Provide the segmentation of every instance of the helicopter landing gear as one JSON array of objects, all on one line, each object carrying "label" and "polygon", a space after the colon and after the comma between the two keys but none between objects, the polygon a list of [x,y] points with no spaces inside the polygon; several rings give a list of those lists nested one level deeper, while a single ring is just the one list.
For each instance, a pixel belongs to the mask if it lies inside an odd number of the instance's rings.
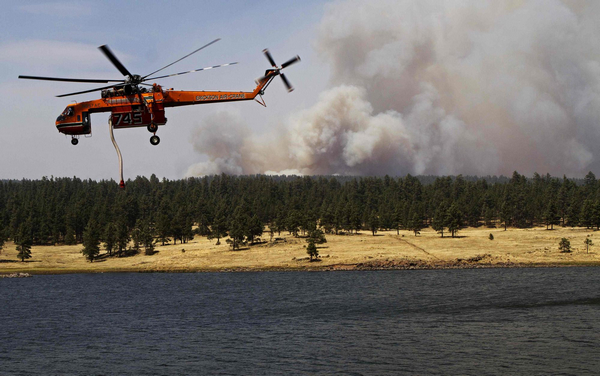
[{"label": "helicopter landing gear", "polygon": [[148,125],[147,128],[150,133],[155,133],[158,129],[158,125],[154,124],[156,123],[152,123]]},{"label": "helicopter landing gear", "polygon": [[155,146],[159,144],[160,143],[160,139],[156,134],[157,129],[158,131],[158,125],[154,123],[152,123],[147,126],[148,131],[154,134],[150,139],[150,143]]},{"label": "helicopter landing gear", "polygon": [[78,140],[78,139],[73,137],[71,141],[72,145],[77,145],[79,141]]}]

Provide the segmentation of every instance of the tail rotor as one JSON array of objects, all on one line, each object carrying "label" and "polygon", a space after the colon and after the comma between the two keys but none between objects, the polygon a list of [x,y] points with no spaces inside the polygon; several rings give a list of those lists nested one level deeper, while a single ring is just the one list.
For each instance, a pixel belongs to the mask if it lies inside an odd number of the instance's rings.
[{"label": "tail rotor", "polygon": [[[278,67],[268,49],[264,49],[263,52],[269,62],[273,68],[268,70],[265,75],[257,80],[257,82],[262,83],[269,78],[269,73],[281,76],[283,82],[289,92],[295,90],[289,81],[281,71],[287,67],[297,62],[302,61],[298,55],[285,62],[280,66]],[[270,77],[272,78],[272,74]]]}]

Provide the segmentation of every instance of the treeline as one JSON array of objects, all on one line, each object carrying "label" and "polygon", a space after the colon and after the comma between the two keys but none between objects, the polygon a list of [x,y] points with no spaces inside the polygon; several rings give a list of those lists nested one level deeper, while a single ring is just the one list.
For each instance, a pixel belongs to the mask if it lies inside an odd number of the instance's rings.
[{"label": "treeline", "polygon": [[430,225],[440,232],[447,231],[453,234],[463,226],[504,226],[527,227],[541,224],[548,225],[600,227],[600,185],[592,172],[579,181],[536,174],[530,179],[515,172],[511,178],[489,180],[484,178],[444,177],[330,177],[215,176],[177,180],[139,177],[129,181],[124,191],[113,181],[97,181],[74,178],[44,178],[40,180],[0,181],[0,241],[7,239],[39,245],[82,243],[87,232],[107,244],[107,249],[122,252],[132,237],[136,244],[161,243],[172,241],[185,243],[197,234],[218,239],[228,236],[235,241],[252,241],[261,235],[266,225],[276,233],[287,231],[297,234],[318,228],[328,233],[349,233],[361,230],[406,229],[415,231]]}]

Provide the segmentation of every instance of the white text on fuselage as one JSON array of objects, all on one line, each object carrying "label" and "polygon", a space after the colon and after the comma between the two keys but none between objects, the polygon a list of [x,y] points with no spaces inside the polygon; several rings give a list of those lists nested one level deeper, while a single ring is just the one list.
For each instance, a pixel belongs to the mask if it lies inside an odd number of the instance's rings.
[{"label": "white text on fuselage", "polygon": [[198,101],[211,101],[222,100],[241,99],[245,99],[245,95],[243,94],[223,94],[221,95],[206,95],[196,96],[195,100]]}]

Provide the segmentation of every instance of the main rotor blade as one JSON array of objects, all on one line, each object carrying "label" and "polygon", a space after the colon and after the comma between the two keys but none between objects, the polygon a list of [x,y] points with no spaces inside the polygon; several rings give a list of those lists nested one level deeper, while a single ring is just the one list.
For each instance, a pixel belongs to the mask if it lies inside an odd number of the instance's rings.
[{"label": "main rotor blade", "polygon": [[123,82],[123,80],[117,80],[95,79],[87,79],[65,78],[52,77],[32,76],[25,76],[21,75],[17,78],[22,79],[42,80],[53,81],[73,82],[92,83],[100,83],[119,82]]},{"label": "main rotor blade", "polygon": [[272,66],[276,68],[277,68],[276,64],[271,55],[268,49],[264,49],[263,52]]},{"label": "main rotor blade", "polygon": [[221,40],[218,38],[203,46],[183,57],[153,72],[141,78],[144,79],[152,75],[184,59],[201,50]]},{"label": "main rotor blade", "polygon": [[280,74],[281,77],[284,83],[287,88],[288,92],[290,92],[294,90],[294,89],[291,85],[287,79],[284,74]]},{"label": "main rotor blade", "polygon": [[82,91],[65,94],[55,96],[57,97],[62,97],[80,94],[87,93],[91,92],[98,91],[115,87],[117,85],[109,85],[111,86],[107,86],[93,89]]},{"label": "main rotor blade", "polygon": [[112,52],[108,47],[107,45],[103,45],[99,47],[99,48],[112,63],[122,74],[123,76],[127,76],[132,77],[132,75],[121,63]]},{"label": "main rotor blade", "polygon": [[215,68],[228,66],[237,64],[237,62],[232,62],[234,63],[230,63],[219,65],[208,67],[193,70],[184,72],[161,76],[148,78],[144,79],[144,81],[159,79],[169,77],[181,75],[200,71],[205,70],[213,69]]},{"label": "main rotor blade", "polygon": [[283,69],[295,63],[300,61],[301,60],[299,56],[297,54],[295,57],[282,64],[281,68]]}]

